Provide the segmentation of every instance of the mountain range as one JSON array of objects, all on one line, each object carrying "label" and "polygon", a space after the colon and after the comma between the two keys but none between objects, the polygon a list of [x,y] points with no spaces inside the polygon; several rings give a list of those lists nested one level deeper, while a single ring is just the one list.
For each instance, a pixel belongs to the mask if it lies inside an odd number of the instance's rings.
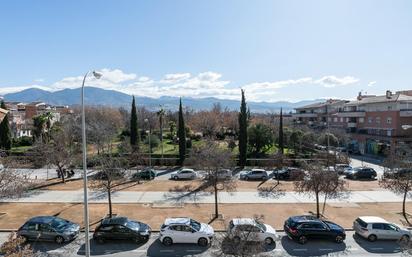
[{"label": "mountain range", "polygon": [[[51,92],[36,88],[31,88],[16,92],[3,95],[5,101],[16,101],[29,103],[30,102],[41,101],[53,105],[67,105],[71,106],[80,104],[80,100],[81,88],[71,89],[64,89],[59,91]],[[85,87],[85,103],[89,105],[98,106],[126,107],[127,109],[131,104],[131,95],[116,91],[103,89],[94,87]],[[280,108],[288,112],[293,110],[294,108],[317,102],[323,100],[318,99],[314,100],[308,100],[296,102],[279,101],[277,102],[247,102],[252,112],[262,113],[267,112],[279,112]],[[214,103],[220,103],[223,108],[227,108],[231,110],[238,110],[240,105],[240,101],[234,100],[220,99],[211,97],[205,98],[193,98],[185,97],[183,100],[184,105],[196,110],[204,110],[211,109]],[[159,98],[141,97],[140,96],[135,98],[138,106],[143,106],[151,110],[157,110],[161,104],[165,109],[174,110],[178,110],[179,98],[164,96]]]}]

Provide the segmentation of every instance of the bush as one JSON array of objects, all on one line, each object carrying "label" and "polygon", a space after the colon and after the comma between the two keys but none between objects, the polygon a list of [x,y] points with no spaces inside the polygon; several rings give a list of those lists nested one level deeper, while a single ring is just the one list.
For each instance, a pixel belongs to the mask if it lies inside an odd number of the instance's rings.
[{"label": "bush", "polygon": [[32,138],[30,137],[25,136],[18,138],[14,138],[12,142],[13,146],[13,147],[28,146],[32,146],[33,142]]},{"label": "bush", "polygon": [[[151,134],[150,137],[150,143],[152,148],[155,148],[159,146],[160,144],[160,140],[158,136]],[[147,136],[144,141],[144,144],[149,145],[149,136]]]}]

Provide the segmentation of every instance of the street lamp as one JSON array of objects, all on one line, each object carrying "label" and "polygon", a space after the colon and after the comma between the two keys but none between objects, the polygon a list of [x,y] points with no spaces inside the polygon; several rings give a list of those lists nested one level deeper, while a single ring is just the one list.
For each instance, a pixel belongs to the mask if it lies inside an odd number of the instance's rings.
[{"label": "street lamp", "polygon": [[[143,121],[148,124],[149,128],[148,140],[149,146],[149,168],[151,169],[152,164],[151,159],[152,146],[151,145],[151,128],[150,124],[149,119],[148,120],[147,118]],[[151,171],[150,173],[150,179],[151,177]]]},{"label": "street lamp", "polygon": [[87,166],[86,157],[87,153],[86,142],[85,116],[84,97],[84,92],[85,80],[91,72],[96,79],[100,79],[102,75],[95,71],[91,71],[93,72],[88,71],[85,75],[83,80],[81,94],[82,116],[82,137],[83,159],[83,178],[84,186],[83,184],[84,194],[84,215],[85,237],[85,256],[90,257],[90,252],[89,229],[89,220],[88,203],[88,199],[87,176]]}]

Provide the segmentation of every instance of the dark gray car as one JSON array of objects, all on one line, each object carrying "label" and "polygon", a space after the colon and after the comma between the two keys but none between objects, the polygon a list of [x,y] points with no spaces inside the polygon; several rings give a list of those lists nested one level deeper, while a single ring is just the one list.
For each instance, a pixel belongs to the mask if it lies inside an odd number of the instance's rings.
[{"label": "dark gray car", "polygon": [[23,226],[19,228],[17,234],[27,240],[32,240],[53,241],[59,244],[72,240],[79,235],[80,226],[79,225],[63,219],[57,217],[51,216],[38,216],[32,218],[26,222]]}]

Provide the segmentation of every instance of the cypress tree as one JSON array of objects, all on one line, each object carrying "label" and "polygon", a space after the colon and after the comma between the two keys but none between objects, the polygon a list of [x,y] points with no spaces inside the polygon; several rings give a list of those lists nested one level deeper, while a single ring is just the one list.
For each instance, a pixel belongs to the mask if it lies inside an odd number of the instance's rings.
[{"label": "cypress tree", "polygon": [[241,95],[242,95],[241,99],[241,103],[239,115],[238,119],[239,125],[239,139],[238,137],[239,143],[239,165],[243,167],[246,165],[247,153],[247,129],[248,113],[244,94],[244,90],[241,90]]},{"label": "cypress tree", "polygon": [[135,101],[135,97],[133,96],[131,113],[130,128],[130,143],[133,149],[134,150],[138,149],[139,139],[138,127],[137,118],[137,113]]},{"label": "cypress tree", "polygon": [[186,149],[186,136],[185,125],[183,116],[182,101],[180,97],[179,111],[178,116],[178,136],[177,134],[179,141],[179,154],[180,164],[183,165],[184,159],[185,161]]},{"label": "cypress tree", "polygon": [[283,136],[284,138],[283,133],[283,119],[282,108],[280,109],[279,126],[279,153],[283,155],[284,153],[284,145]]},{"label": "cypress tree", "polygon": [[[2,122],[0,124],[0,149],[9,150],[11,149],[11,133],[9,125],[8,117],[8,113],[4,118]],[[2,101],[0,107],[1,108],[6,110],[6,107],[4,101]]]}]

